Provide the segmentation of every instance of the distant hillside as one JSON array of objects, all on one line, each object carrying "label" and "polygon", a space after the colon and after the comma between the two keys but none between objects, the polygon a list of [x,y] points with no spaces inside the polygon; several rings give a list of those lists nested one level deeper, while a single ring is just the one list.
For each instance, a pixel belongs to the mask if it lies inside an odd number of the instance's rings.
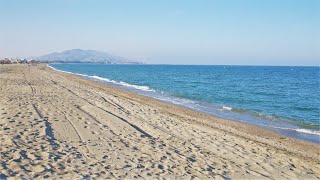
[{"label": "distant hillside", "polygon": [[127,63],[134,64],[140,64],[140,62],[131,61],[127,59],[122,57],[116,56],[103,52],[95,51],[96,50],[91,50],[71,49],[73,50],[69,50],[61,52],[60,53],[56,52],[38,57],[36,59],[41,61],[58,62],[66,62],[66,63],[70,62],[91,63],[98,63],[117,64],[123,64]]}]

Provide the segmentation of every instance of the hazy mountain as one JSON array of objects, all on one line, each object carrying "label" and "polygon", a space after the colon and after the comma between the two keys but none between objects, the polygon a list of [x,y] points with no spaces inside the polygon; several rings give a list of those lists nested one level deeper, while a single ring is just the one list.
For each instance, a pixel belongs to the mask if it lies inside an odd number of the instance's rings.
[{"label": "hazy mountain", "polygon": [[102,63],[115,64],[132,63],[136,64],[140,62],[131,61],[127,59],[122,57],[116,56],[103,52],[95,51],[96,50],[91,50],[71,49],[73,50],[69,50],[61,52],[60,53],[56,52],[38,57],[36,59],[41,61],[58,62],[78,62],[85,63],[83,62],[96,63]]}]

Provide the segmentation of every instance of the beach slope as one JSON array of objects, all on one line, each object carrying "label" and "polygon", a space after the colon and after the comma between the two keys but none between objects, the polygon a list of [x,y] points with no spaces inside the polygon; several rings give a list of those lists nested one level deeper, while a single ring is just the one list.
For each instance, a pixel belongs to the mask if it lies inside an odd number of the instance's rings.
[{"label": "beach slope", "polygon": [[316,179],[320,177],[320,166],[319,145],[305,142],[281,136],[271,131],[250,125],[218,118],[205,114],[162,102],[130,92],[72,75],[54,71],[44,65],[1,65],[0,71],[0,179],[8,177],[41,178],[51,177],[74,178],[122,178],[126,179],[139,178],[153,179],[158,177],[177,178],[210,178],[223,179],[227,178],[238,179],[258,178],[291,179]]}]

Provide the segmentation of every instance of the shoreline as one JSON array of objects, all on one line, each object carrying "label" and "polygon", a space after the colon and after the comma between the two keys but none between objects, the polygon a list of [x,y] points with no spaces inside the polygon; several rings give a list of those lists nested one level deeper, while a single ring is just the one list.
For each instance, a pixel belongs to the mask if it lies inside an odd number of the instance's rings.
[{"label": "shoreline", "polygon": [[[124,178],[146,177],[153,178],[157,177],[240,178],[308,178],[315,179],[320,176],[320,165],[316,162],[320,161],[319,145],[282,136],[270,130],[253,125],[215,117],[211,115],[164,102],[99,82],[88,80],[77,76],[55,71],[44,65],[31,66],[21,65],[6,65],[0,67],[1,92],[6,97],[0,100],[1,110],[0,129],[0,135],[5,135],[7,140],[1,140],[1,152],[7,152],[2,156],[5,165],[0,166],[0,173],[10,177],[10,171],[16,172],[17,177],[30,177],[22,172],[27,161],[34,156],[46,159],[44,165],[40,159],[34,158],[37,168],[28,170],[40,176],[52,173],[51,176],[72,177],[93,177],[95,173],[101,177]],[[26,148],[23,142],[28,142],[32,136],[34,141],[29,149],[12,152],[12,149]],[[23,126],[25,119],[33,125],[34,129]],[[66,168],[59,170],[56,161],[60,161]],[[50,133],[50,128],[53,133],[51,139],[54,143],[50,142],[46,138]],[[46,154],[38,154],[36,147],[42,149]],[[86,171],[87,167],[92,167],[92,174]],[[9,161],[16,157],[21,162]],[[21,134],[17,141],[15,136],[18,132]],[[53,158],[44,157],[59,157],[55,162]],[[21,152],[27,152],[26,158]],[[51,171],[46,171],[51,164]],[[15,163],[19,163],[21,168],[17,167]]]},{"label": "shoreline", "polygon": [[241,122],[252,125],[271,130],[286,137],[297,139],[317,144],[320,144],[320,132],[318,129],[308,128],[304,126],[301,126],[301,122],[282,118],[270,117],[267,115],[262,114],[247,110],[245,110],[241,113],[236,110],[242,110],[235,107],[229,107],[224,105],[212,104],[200,101],[197,101],[190,99],[176,97],[169,94],[157,91],[151,87],[139,85],[131,84],[121,81],[116,81],[107,77],[100,76],[94,75],[82,74],[77,72],[73,72],[57,69],[53,66],[51,64],[47,64],[48,67],[56,71],[69,74],[78,76],[82,78],[98,82],[101,82],[107,85],[111,85],[113,87],[119,88],[158,100],[167,103],[175,105],[200,112],[208,114],[218,118],[227,119],[232,121]]},{"label": "shoreline", "polygon": [[[186,112],[191,111],[190,115],[196,114],[201,115],[205,117],[209,117],[211,119],[222,121],[226,121],[227,123],[225,124],[231,125],[235,128],[239,126],[239,125],[245,127],[243,128],[248,130],[248,131],[242,133],[246,133],[256,135],[260,137],[261,134],[264,134],[261,137],[264,138],[263,136],[265,135],[270,136],[270,138],[274,137],[278,137],[281,139],[291,139],[292,141],[296,141],[305,143],[309,143],[317,145],[320,147],[320,144],[308,141],[301,139],[289,137],[278,133],[275,131],[271,129],[263,127],[243,121],[234,120],[216,116],[212,114],[194,109],[181,105],[176,104],[167,102],[165,101],[141,94],[125,89],[107,84],[104,82],[98,81],[91,79],[87,78],[88,74],[83,77],[83,74],[77,74],[57,69],[56,69],[48,64],[47,63],[47,67],[54,71],[68,75],[73,76],[79,77],[79,78],[90,81],[99,83],[100,84],[108,86],[108,88],[115,88],[117,92],[118,91],[121,90],[125,93],[133,93],[133,95],[138,96],[140,97],[138,98],[146,98],[151,101],[155,101],[163,105],[168,107],[169,110],[172,106],[176,108],[181,108],[182,112]],[[254,133],[259,131],[262,131],[263,133],[258,133],[256,134]],[[251,128],[256,129],[258,130],[255,130],[251,131]],[[248,133],[249,130],[252,133]],[[319,159],[320,161],[320,156]]]}]

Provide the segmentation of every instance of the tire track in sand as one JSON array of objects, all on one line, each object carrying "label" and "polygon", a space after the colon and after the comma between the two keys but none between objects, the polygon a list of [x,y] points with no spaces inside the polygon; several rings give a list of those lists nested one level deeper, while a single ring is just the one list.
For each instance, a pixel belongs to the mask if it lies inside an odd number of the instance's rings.
[{"label": "tire track in sand", "polygon": [[150,139],[154,139],[154,137],[153,137],[148,133],[143,130],[139,127],[131,123],[125,119],[105,109],[92,103],[86,99],[78,95],[71,90],[67,88],[64,86],[60,85],[56,82],[52,80],[53,83],[65,89],[77,97],[85,101],[91,105],[102,110],[103,111],[109,114],[126,123],[139,132],[144,136],[150,138]]}]

